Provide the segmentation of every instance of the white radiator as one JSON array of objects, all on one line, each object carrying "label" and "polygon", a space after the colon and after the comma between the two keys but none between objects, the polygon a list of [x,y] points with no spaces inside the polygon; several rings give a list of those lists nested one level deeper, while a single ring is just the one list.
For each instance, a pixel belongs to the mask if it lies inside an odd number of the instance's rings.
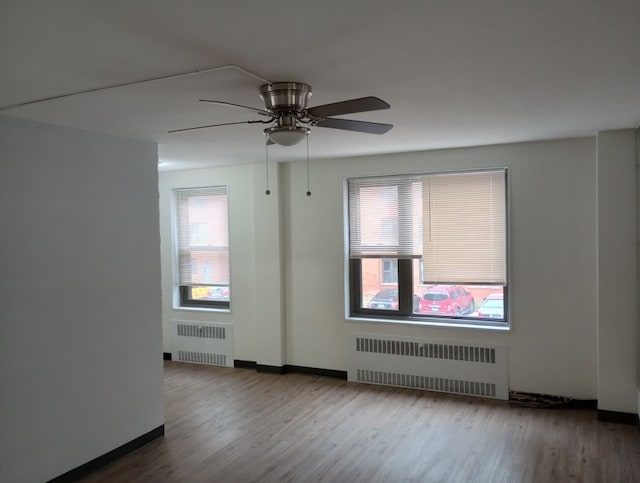
[{"label": "white radiator", "polygon": [[500,345],[492,345],[453,341],[429,340],[404,337],[391,337],[369,334],[350,334],[348,342],[348,381],[396,386],[508,400],[508,380],[507,347]]},{"label": "white radiator", "polygon": [[233,332],[231,324],[209,323],[172,320],[172,335],[171,340],[172,360],[176,361],[233,367],[234,363],[233,348]]}]

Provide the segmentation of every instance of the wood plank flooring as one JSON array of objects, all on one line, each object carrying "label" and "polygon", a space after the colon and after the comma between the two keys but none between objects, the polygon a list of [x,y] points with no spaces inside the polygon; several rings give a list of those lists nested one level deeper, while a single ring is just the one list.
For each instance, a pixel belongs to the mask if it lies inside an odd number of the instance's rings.
[{"label": "wood plank flooring", "polygon": [[596,421],[596,411],[588,410],[514,408],[500,401],[354,383],[322,377],[294,374],[281,375],[258,373],[249,369],[236,369],[165,362],[166,435],[83,479],[85,483],[110,482],[448,482],[640,482],[640,436],[636,427]]}]

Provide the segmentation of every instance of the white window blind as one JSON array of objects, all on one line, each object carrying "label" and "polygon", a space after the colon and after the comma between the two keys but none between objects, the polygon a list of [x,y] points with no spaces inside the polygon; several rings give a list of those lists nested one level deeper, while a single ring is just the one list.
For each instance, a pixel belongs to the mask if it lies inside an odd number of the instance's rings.
[{"label": "white window blind", "polygon": [[506,169],[491,171],[447,173],[426,175],[422,177],[423,228],[423,283],[461,283],[506,284]]},{"label": "white window blind", "polygon": [[414,176],[392,176],[388,177],[348,179],[349,243],[349,257],[354,258],[419,258],[422,249],[421,242],[421,178]]},{"label": "white window blind", "polygon": [[175,190],[177,217],[178,273],[178,285],[187,286],[213,284],[229,284],[228,199],[226,186]]}]

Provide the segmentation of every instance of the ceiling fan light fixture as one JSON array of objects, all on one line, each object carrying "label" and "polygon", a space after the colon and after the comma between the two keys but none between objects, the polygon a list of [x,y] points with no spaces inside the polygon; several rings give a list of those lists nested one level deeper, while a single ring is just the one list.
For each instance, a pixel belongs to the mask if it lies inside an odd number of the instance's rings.
[{"label": "ceiling fan light fixture", "polygon": [[310,130],[309,128],[300,126],[275,126],[264,130],[264,133],[270,140],[279,145],[286,146],[292,146],[301,142],[309,134]]}]

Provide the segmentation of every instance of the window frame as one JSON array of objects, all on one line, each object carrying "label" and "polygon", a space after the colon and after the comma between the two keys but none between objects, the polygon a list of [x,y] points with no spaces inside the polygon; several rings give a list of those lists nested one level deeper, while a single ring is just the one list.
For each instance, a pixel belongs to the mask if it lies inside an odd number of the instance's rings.
[{"label": "window frame", "polygon": [[[411,324],[484,329],[511,330],[510,295],[510,220],[509,171],[507,167],[490,168],[450,170],[446,171],[434,171],[417,174],[413,173],[388,175],[389,178],[408,177],[446,173],[470,173],[488,171],[504,171],[505,195],[504,203],[505,213],[505,244],[504,253],[506,268],[505,283],[502,287],[504,314],[503,319],[495,319],[464,316],[423,314],[413,313],[415,304],[413,258],[398,258],[398,310],[363,308],[362,277],[362,258],[350,258],[350,246],[349,193],[348,186],[349,180],[376,178],[377,176],[367,176],[344,178],[345,222],[345,265],[346,269],[345,282],[348,286],[346,292],[345,319],[355,321],[405,323]],[[469,287],[484,284],[460,283],[459,285],[467,292]],[[475,300],[476,309],[482,304],[483,300]],[[384,257],[380,257],[382,268]],[[421,268],[423,259],[419,258]],[[406,213],[398,216],[408,216]]]},{"label": "window frame", "polygon": [[[230,268],[229,197],[228,185],[211,185],[210,186],[179,188],[172,189],[173,196],[174,236],[174,308],[179,309],[187,309],[192,308],[223,311],[230,311],[232,300],[205,300],[192,297],[192,289],[196,287],[227,287],[231,291]],[[194,196],[203,196],[202,194],[198,195],[198,191],[206,190],[208,189],[224,189],[227,203],[226,209],[227,241],[226,250],[228,254],[229,262],[229,279],[228,283],[194,283],[187,285],[180,283],[179,266],[180,250],[181,248],[179,240],[180,212],[178,198],[179,194],[189,194],[190,191]],[[216,246],[212,249],[206,250],[201,250],[202,252],[209,251],[215,251]]]}]

